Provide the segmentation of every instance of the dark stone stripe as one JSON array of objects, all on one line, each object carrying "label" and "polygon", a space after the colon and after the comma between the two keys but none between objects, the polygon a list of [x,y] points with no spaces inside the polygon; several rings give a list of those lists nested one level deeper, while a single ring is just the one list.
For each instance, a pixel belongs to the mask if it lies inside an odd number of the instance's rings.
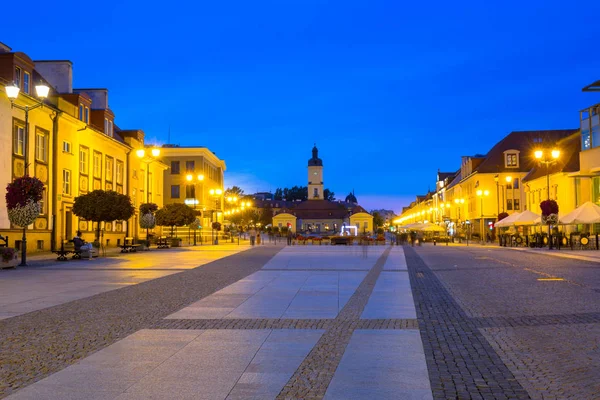
[{"label": "dark stone stripe", "polygon": [[249,250],[214,261],[200,267],[81,299],[0,321],[0,398],[40,380],[141,329],[150,328],[165,317],[259,270],[282,248],[266,246]]},{"label": "dark stone stripe", "polygon": [[[321,337],[315,346],[298,368],[279,394],[276,399],[319,399],[324,396],[355,329],[365,323],[360,321],[360,317],[368,301],[377,280],[382,270],[391,248],[388,248],[377,261],[348,302],[331,325]],[[368,326],[369,320],[365,320]]]},{"label": "dark stone stripe", "polygon": [[[333,319],[199,319],[165,319],[152,326],[152,329],[187,329],[194,330],[217,329],[328,329],[339,322]],[[366,320],[367,319],[345,323],[349,326],[352,325],[354,329],[388,329],[392,330],[403,329],[418,329],[418,323],[416,319],[376,319]]]},{"label": "dark stone stripe", "polygon": [[530,399],[529,395],[477,328],[477,324],[468,317],[431,270],[412,247],[405,247],[405,252],[421,336],[423,342],[433,395],[437,399],[509,398],[520,399]]}]

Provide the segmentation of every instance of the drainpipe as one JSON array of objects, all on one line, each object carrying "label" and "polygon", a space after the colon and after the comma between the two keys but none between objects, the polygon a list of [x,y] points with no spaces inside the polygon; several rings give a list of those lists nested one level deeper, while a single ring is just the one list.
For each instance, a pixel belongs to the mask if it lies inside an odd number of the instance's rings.
[{"label": "drainpipe", "polygon": [[[125,187],[124,194],[128,196],[129,196],[130,186],[129,188],[130,182],[130,178],[129,180],[131,164],[130,163],[130,159],[131,149],[125,154],[127,154],[126,159],[127,164],[125,173]],[[134,213],[126,223],[126,237],[130,237],[130,228],[131,222],[134,218],[135,214],[135,210]]]},{"label": "drainpipe", "polygon": [[58,161],[57,163],[59,149],[58,138],[59,125],[58,123],[60,114],[62,114],[62,111],[54,111],[50,116],[52,123],[52,137],[53,141],[52,146],[52,167],[50,177],[52,184],[52,206],[51,221],[52,225],[51,234],[51,248],[53,251],[57,249],[57,236],[58,234],[56,225],[57,221],[58,203]]}]

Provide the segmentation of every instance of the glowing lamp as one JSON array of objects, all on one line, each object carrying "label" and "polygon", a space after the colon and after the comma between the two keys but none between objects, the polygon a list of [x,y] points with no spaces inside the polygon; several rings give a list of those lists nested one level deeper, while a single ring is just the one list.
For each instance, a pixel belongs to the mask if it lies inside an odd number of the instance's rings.
[{"label": "glowing lamp", "polygon": [[20,88],[13,83],[9,84],[10,85],[5,86],[5,90],[7,95],[9,98],[9,99],[13,100],[17,98],[20,90]]},{"label": "glowing lamp", "polygon": [[42,83],[35,86],[37,95],[39,98],[44,99],[48,97],[50,87]]},{"label": "glowing lamp", "polygon": [[138,149],[136,152],[137,157],[142,158],[145,156],[145,150],[143,149]]}]

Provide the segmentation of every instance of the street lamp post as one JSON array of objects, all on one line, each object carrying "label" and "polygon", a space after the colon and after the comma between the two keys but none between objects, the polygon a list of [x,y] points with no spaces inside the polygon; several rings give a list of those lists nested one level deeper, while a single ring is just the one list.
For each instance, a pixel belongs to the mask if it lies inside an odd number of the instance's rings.
[{"label": "street lamp post", "polygon": [[[547,195],[547,200],[550,200],[550,183],[549,179],[550,175],[550,171],[549,169],[551,165],[557,162],[560,156],[560,152],[557,148],[550,151],[546,150],[536,150],[534,153],[535,157],[540,163],[546,165]],[[552,225],[548,224],[548,237],[549,249],[552,249],[551,230],[551,226]]]},{"label": "street lamp post", "polygon": [[[461,208],[463,203],[464,205],[464,198],[457,198],[453,200],[457,206],[457,230],[458,232],[458,227],[460,223],[461,219]],[[460,238],[459,236],[459,240],[460,242]]]},{"label": "street lamp post", "polygon": [[[35,86],[37,95],[41,100],[34,99],[36,103],[31,106],[22,106],[14,102],[18,97],[20,91],[20,87],[13,83],[6,86],[5,89],[7,96],[10,100],[11,104],[11,108],[16,108],[25,112],[25,126],[23,142],[24,170],[24,176],[28,176],[29,159],[28,161],[29,129],[28,115],[30,111],[44,105],[43,100],[48,97],[49,91],[49,87],[42,83]],[[26,257],[27,240],[26,236],[27,230],[27,225],[23,229],[21,248],[21,262],[18,266],[27,266]]]},{"label": "street lamp post", "polygon": [[489,191],[487,190],[483,190],[479,189],[481,190],[477,190],[476,194],[480,199],[480,209],[481,229],[481,240],[483,243],[484,239],[484,220],[483,215],[484,217],[483,208],[483,198],[489,196]]},{"label": "street lamp post", "polygon": [[[136,152],[137,157],[146,162],[147,166],[146,167],[146,188],[145,186],[146,194],[146,203],[150,203],[150,164],[156,160],[156,158],[160,156],[160,149],[155,147],[150,150],[150,155],[147,155],[145,149],[138,149]],[[149,240],[149,228],[146,228],[147,234],[146,240]]]},{"label": "street lamp post", "polygon": [[216,239],[215,238],[214,232],[214,228],[212,225],[215,221],[214,220],[214,214],[216,210],[218,212],[219,207],[218,203],[219,199],[223,192],[222,189],[218,188],[216,189],[211,189],[209,190],[209,194],[215,198],[215,208],[216,209],[211,212],[211,238],[213,244],[218,244],[218,233]]},{"label": "street lamp post", "polygon": [[[193,196],[194,210],[196,215],[196,210],[198,201],[196,195],[196,182],[203,182],[204,178],[204,174],[199,174],[195,177],[191,174],[187,174],[185,179],[189,182],[193,182]],[[194,230],[194,240],[193,245],[196,246],[197,242],[197,226]]]}]

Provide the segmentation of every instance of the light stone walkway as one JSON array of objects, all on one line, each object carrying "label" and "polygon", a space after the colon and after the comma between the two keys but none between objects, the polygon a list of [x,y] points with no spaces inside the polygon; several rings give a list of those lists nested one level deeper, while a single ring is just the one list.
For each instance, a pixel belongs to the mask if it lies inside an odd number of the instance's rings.
[{"label": "light stone walkway", "polygon": [[366,254],[361,247],[338,247],[293,246],[285,248],[258,271],[170,315],[153,329],[141,330],[63,370],[12,395],[9,399],[276,399],[335,399],[431,399],[432,395],[402,248],[368,247]]},{"label": "light stone walkway", "polygon": [[222,245],[218,246],[201,246],[177,249],[165,249],[123,254],[119,257],[99,258],[92,260],[70,260],[66,262],[57,262],[47,267],[23,268],[0,270],[0,319],[8,318],[72,301],[169,275],[200,266],[219,259],[248,249],[249,246]]}]

